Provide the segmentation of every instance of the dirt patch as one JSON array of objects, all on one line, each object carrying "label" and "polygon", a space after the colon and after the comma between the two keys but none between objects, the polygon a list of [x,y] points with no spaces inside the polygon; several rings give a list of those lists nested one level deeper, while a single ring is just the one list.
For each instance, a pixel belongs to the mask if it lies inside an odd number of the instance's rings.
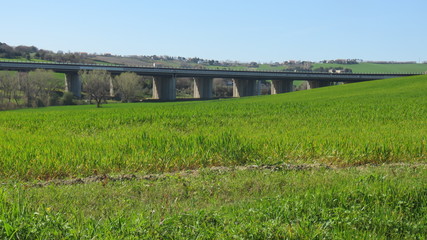
[{"label": "dirt patch", "polygon": [[51,185],[69,185],[86,184],[90,183],[99,182],[103,184],[107,184],[109,182],[125,181],[142,180],[157,180],[173,176],[195,176],[199,175],[200,171],[225,172],[237,171],[258,170],[283,171],[286,170],[297,170],[320,169],[320,168],[327,169],[332,169],[332,167],[326,165],[318,164],[302,164],[298,165],[286,164],[280,164],[276,165],[257,165],[239,166],[233,167],[215,166],[213,167],[195,170],[188,170],[168,173],[158,174],[149,174],[145,175],[129,174],[116,176],[110,175],[98,175],[81,178],[65,179],[60,179],[45,181],[38,182],[36,183],[26,184],[27,187],[43,187]]},{"label": "dirt patch", "polygon": [[138,174],[128,174],[116,176],[111,175],[101,175],[91,176],[83,178],[62,179],[38,182],[36,183],[26,184],[27,187],[43,187],[51,185],[70,185],[85,184],[97,182],[105,185],[109,182],[142,180],[148,180],[153,181],[162,179],[173,176],[179,176],[183,177],[190,176],[195,176],[199,175],[201,171],[209,171],[221,173],[235,171],[265,170],[268,171],[297,171],[319,169],[331,170],[335,169],[354,168],[358,169],[362,168],[383,166],[396,167],[427,167],[427,163],[392,163],[394,164],[378,165],[372,165],[372,164],[353,167],[339,167],[322,164],[288,164],[266,165],[253,165],[230,167],[220,166],[216,166],[202,169],[181,171],[168,173],[158,174],[136,175]]}]

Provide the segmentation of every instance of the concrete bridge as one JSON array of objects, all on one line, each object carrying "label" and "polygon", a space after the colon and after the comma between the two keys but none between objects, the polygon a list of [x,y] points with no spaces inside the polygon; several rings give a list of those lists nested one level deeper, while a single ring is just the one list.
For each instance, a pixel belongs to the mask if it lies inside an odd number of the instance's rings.
[{"label": "concrete bridge", "polygon": [[143,67],[118,66],[110,65],[75,64],[22,62],[10,62],[0,61],[0,70],[20,71],[24,72],[39,69],[43,69],[65,74],[66,91],[72,92],[75,96],[80,97],[81,95],[82,84],[78,72],[82,70],[105,70],[109,72],[113,75],[118,75],[125,72],[133,72],[142,76],[153,76],[153,98],[168,101],[176,99],[176,79],[182,77],[194,79],[194,98],[208,99],[212,98],[213,82],[213,78],[228,78],[233,80],[233,97],[253,96],[257,94],[257,81],[262,80],[271,80],[271,94],[278,94],[293,91],[293,80],[303,80],[308,81],[309,88],[316,88],[331,85],[336,82],[344,82],[349,83],[417,75],[421,74],[367,74],[345,73],[294,72],[254,71],[242,71],[220,70],[169,68]]}]

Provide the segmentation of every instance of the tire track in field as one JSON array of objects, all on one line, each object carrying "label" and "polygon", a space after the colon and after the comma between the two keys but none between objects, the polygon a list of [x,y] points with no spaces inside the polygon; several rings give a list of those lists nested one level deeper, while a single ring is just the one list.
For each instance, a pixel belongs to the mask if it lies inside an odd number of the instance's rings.
[{"label": "tire track in field", "polygon": [[212,167],[194,170],[187,170],[175,172],[158,174],[151,174],[141,175],[135,174],[109,175],[105,174],[79,178],[65,179],[58,179],[46,181],[42,181],[35,183],[28,183],[23,185],[26,187],[44,187],[52,185],[60,186],[63,185],[73,185],[94,183],[98,182],[104,185],[108,184],[109,182],[145,180],[152,181],[159,180],[175,176],[187,177],[199,175],[201,171],[210,171],[219,173],[223,173],[235,171],[266,170],[264,171],[293,171],[316,170],[326,170],[349,169],[351,168],[362,169],[370,167],[379,167],[383,166],[392,167],[415,167],[413,168],[423,167],[427,168],[427,163],[394,163],[392,164],[383,164],[379,165],[371,164],[363,165],[359,166],[343,167],[332,166],[323,164],[287,164],[265,165],[253,165],[229,167],[221,166]]}]

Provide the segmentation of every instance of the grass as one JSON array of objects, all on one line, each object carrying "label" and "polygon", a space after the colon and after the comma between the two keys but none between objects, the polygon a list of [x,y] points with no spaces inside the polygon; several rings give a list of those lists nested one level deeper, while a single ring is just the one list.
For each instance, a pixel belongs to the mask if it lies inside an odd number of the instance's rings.
[{"label": "grass", "polygon": [[351,166],[370,163],[413,162],[425,162],[427,154],[427,80],[426,76],[365,82],[270,96],[196,102],[109,104],[100,109],[89,106],[73,106],[0,112],[0,178],[23,179],[47,179],[121,172],[141,172],[152,173],[221,165],[230,166],[250,164],[295,163],[311,163],[315,162],[343,166]]},{"label": "grass", "polygon": [[0,61],[12,61],[27,62],[50,62],[52,61],[37,59],[32,59],[28,60],[27,58],[12,58],[14,59],[6,58],[0,58]]},{"label": "grass", "polygon": [[93,63],[99,65],[107,65],[112,66],[110,65],[117,66],[123,66],[119,64],[115,64],[104,61],[98,60],[93,60]]},{"label": "grass", "polygon": [[257,71],[282,71],[287,67],[283,66],[272,66],[269,64],[259,64],[259,67],[255,68],[249,68],[245,66],[232,66],[228,67],[218,66],[207,66],[206,68],[215,70],[219,69],[226,69],[240,71],[246,71],[250,70]]},{"label": "grass", "polygon": [[[332,64],[316,63],[312,65],[312,70],[322,67],[325,68],[335,68],[339,67],[352,69],[354,73],[419,73],[421,74],[427,72],[427,64],[377,64],[371,63],[349,64]],[[248,68],[243,66],[231,67],[209,66],[207,68],[216,70],[217,69],[226,69],[242,71],[250,70],[259,71],[285,71],[286,66],[272,66],[269,64],[260,64],[258,68]]]},{"label": "grass", "polygon": [[340,67],[352,69],[354,73],[419,73],[421,74],[427,72],[427,64],[385,64],[363,63],[358,64],[352,64],[348,65],[338,64],[314,64],[313,69],[321,67],[325,68],[334,67]]},{"label": "grass", "polygon": [[[57,81],[59,86],[63,89],[65,88],[65,75],[64,73],[60,73],[54,72],[55,81]],[[6,72],[16,73],[16,71],[3,71]],[[0,60],[1,62],[1,58]]]},{"label": "grass", "polygon": [[[427,76],[411,77],[342,85],[270,96],[191,102],[107,104],[100,109],[88,105],[29,109],[0,112],[0,239],[351,239],[424,239],[427,234]],[[282,163],[301,164],[314,168],[248,168],[239,171],[232,166],[256,164],[281,166]],[[80,177],[97,175],[100,181],[82,184]],[[165,173],[161,175],[149,175],[142,180],[131,175],[142,176],[148,173]],[[55,179],[49,186],[44,180]],[[210,166],[230,166],[216,168]]]},{"label": "grass", "polygon": [[39,188],[20,183],[12,182],[3,186],[0,192],[0,238],[7,239],[163,239],[375,239],[423,239],[427,234],[427,169],[425,165],[409,166],[396,165],[392,166],[353,168],[333,170],[322,168],[301,171],[291,170],[272,171],[268,170],[250,170],[226,172],[203,169],[196,175],[170,175],[160,180],[127,181],[94,183],[82,185],[52,186]]}]

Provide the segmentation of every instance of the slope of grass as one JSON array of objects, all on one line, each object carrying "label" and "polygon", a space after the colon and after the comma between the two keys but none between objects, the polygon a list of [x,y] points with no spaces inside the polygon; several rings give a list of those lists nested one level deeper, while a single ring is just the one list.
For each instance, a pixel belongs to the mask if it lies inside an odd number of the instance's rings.
[{"label": "slope of grass", "polygon": [[285,71],[283,70],[287,67],[283,66],[272,66],[269,64],[261,64],[256,68],[249,68],[245,66],[232,66],[228,67],[218,66],[206,66],[206,68],[215,70],[218,69],[225,69],[241,71],[246,71],[250,70],[257,71]]},{"label": "slope of grass", "polygon": [[[196,102],[109,104],[100,109],[90,106],[53,107],[0,112],[0,239],[285,239],[423,239],[427,234],[427,169],[425,164],[427,153],[427,75],[343,85],[271,96]],[[199,171],[167,174],[160,178],[153,175],[145,180],[132,180],[114,181],[106,176],[99,182],[84,184],[78,178],[73,180],[74,185],[52,185],[37,187],[40,180],[45,179],[107,174],[152,173],[200,167]],[[354,167],[331,169],[323,166],[300,170],[289,168],[270,170],[231,170],[202,168],[217,165],[274,164],[283,163],[327,163],[335,166],[405,162],[409,164],[394,164],[377,167]]]},{"label": "slope of grass", "polygon": [[[55,81],[57,82],[57,86],[61,86],[60,87],[61,90],[65,89],[65,74],[63,73],[59,73],[55,72],[53,73],[54,75]],[[15,71],[2,71],[5,72],[10,72],[15,74],[17,72]]]},{"label": "slope of grass", "polygon": [[351,84],[271,96],[198,102],[119,104],[109,104],[100,109],[90,106],[55,107],[4,112],[0,112],[0,174],[1,178],[42,179],[58,178],[116,172],[160,172],[219,165],[269,164],[278,162],[303,163],[319,162],[337,165],[356,165],[368,163],[409,162],[425,161],[427,154],[427,76],[412,77]]},{"label": "slope of grass", "polygon": [[[314,63],[311,69],[314,70],[321,67],[326,68],[337,68],[339,67],[352,69],[353,73],[417,73],[421,74],[427,72],[427,64],[379,64],[371,63],[349,64],[334,64]],[[207,68],[212,69],[226,69],[242,71],[252,70],[257,71],[286,71],[287,66],[272,66],[269,64],[261,64],[256,68],[250,68],[242,66],[223,67],[219,66],[207,66]]]},{"label": "slope of grass", "polygon": [[7,58],[0,58],[0,61],[12,61],[27,62],[50,62],[52,61],[44,60],[36,59],[32,59],[28,60],[27,58],[11,58],[13,59]]},{"label": "slope of grass", "polygon": [[427,72],[427,64],[385,64],[363,63],[358,64],[352,64],[348,65],[340,64],[313,64],[313,70],[320,67],[327,68],[333,67],[335,68],[339,67],[352,69],[354,73],[423,73]]}]

